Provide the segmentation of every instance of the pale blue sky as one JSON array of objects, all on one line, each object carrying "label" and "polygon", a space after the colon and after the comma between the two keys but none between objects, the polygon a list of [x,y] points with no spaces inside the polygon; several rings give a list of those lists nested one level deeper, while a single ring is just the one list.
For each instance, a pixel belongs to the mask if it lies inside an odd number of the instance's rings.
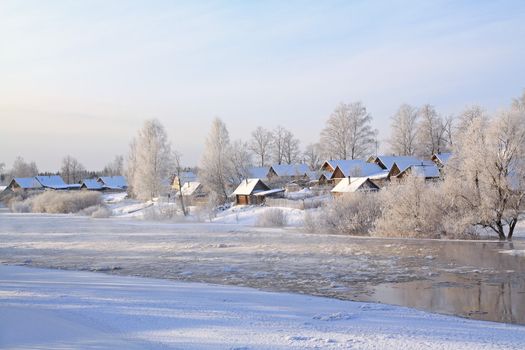
[{"label": "pale blue sky", "polygon": [[505,106],[525,89],[525,1],[210,1],[5,1],[0,1],[0,160],[10,166],[17,154],[36,162],[42,170],[58,170],[63,155],[71,154],[91,169],[101,168],[117,154],[125,154],[130,140],[145,118],[158,118],[166,126],[174,147],[181,151],[187,164],[197,164],[211,120],[217,115],[226,122],[232,138],[246,138],[258,124],[271,129],[280,124],[294,131],[304,144],[317,140],[326,119],[339,102],[363,101],[373,116],[382,140],[388,137],[389,118],[401,103],[433,104],[444,114],[457,113],[470,104],[481,104],[491,112]]}]

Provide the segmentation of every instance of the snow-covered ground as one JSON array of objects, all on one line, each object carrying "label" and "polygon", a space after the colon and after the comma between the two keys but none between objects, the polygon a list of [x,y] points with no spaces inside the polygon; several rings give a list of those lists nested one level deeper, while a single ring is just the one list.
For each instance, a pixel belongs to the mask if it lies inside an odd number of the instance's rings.
[{"label": "snow-covered ground", "polygon": [[265,292],[247,288],[106,275],[89,272],[38,269],[16,266],[0,265],[0,348],[5,349],[253,349],[514,349],[522,349],[525,342],[525,327],[505,324],[469,320],[426,313],[407,308],[377,304],[361,303],[294,294]]}]

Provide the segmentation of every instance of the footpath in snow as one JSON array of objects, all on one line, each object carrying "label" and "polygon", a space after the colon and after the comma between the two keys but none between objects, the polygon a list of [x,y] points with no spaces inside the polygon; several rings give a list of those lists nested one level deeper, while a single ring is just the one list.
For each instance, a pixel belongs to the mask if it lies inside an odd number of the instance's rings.
[{"label": "footpath in snow", "polygon": [[108,275],[98,273],[40,269],[17,266],[0,265],[0,349],[257,349],[495,349],[523,349],[525,345],[525,327],[514,325],[470,320],[427,313],[406,308],[377,304],[361,303],[303,295],[265,292],[247,288]]}]

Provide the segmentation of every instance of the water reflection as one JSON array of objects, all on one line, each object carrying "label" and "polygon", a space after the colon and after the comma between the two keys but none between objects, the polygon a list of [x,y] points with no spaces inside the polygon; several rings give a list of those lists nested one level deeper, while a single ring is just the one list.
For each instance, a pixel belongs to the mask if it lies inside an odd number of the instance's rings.
[{"label": "water reflection", "polygon": [[[523,257],[502,253],[500,251],[514,250],[518,246],[524,249],[523,244],[505,243],[461,243],[439,242],[435,251],[437,255],[434,264],[446,263],[463,267],[462,269],[441,269],[440,273],[428,279],[397,283],[383,283],[375,286],[371,295],[359,296],[359,300],[379,302],[400,305],[447,314],[452,314],[476,319],[525,324],[525,283],[524,268],[525,261]],[[464,269],[465,267],[470,267],[470,271]]]}]

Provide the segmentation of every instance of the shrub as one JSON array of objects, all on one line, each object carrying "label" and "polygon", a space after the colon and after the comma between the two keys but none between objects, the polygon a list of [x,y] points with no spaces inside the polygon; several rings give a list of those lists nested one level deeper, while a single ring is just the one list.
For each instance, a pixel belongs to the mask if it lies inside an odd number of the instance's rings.
[{"label": "shrub", "polygon": [[327,203],[321,208],[317,210],[310,210],[305,213],[304,226],[307,231],[314,233],[328,233],[339,234],[362,235],[368,235],[374,230],[376,222],[381,214],[377,193],[368,193],[356,192],[339,197]]},{"label": "shrub", "polygon": [[108,218],[111,216],[111,212],[107,207],[103,206],[99,206],[91,215],[92,218]]},{"label": "shrub", "polygon": [[286,225],[286,216],[283,210],[276,208],[269,208],[265,210],[260,214],[259,214],[256,220],[256,226],[265,227],[281,227]]},{"label": "shrub", "polygon": [[79,192],[66,192],[46,191],[39,194],[25,199],[21,201],[11,201],[10,206],[11,210],[15,212],[24,212],[24,211],[36,213],[77,213],[83,209],[93,206],[99,205],[103,202],[99,193],[78,191]]}]

